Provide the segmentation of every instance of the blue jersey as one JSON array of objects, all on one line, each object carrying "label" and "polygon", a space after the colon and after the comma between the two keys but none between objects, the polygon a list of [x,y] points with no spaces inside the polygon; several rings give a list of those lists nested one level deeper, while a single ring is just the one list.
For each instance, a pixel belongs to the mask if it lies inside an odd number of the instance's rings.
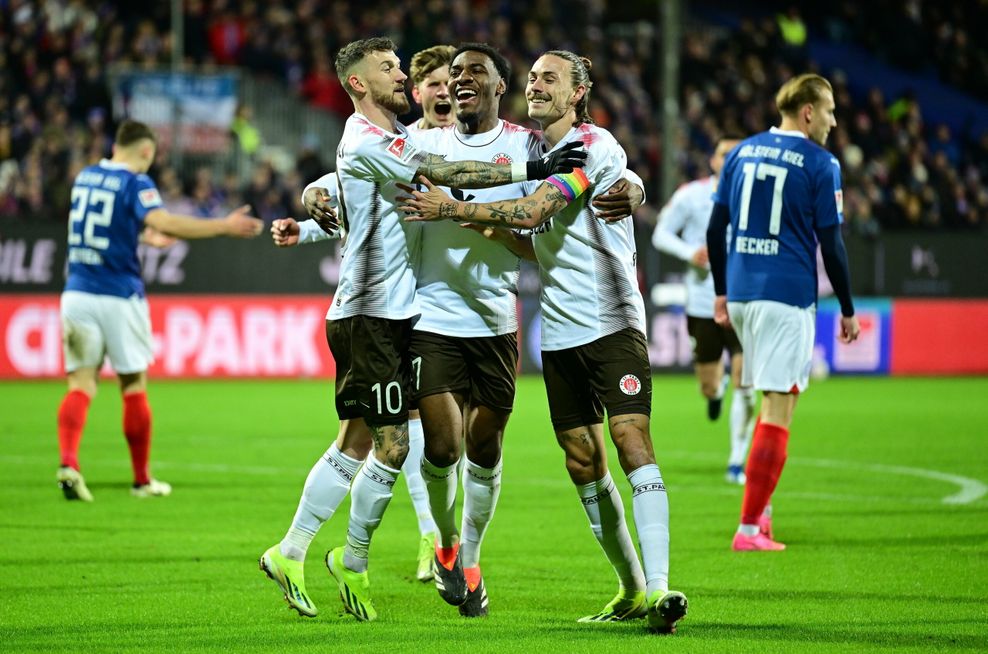
[{"label": "blue jersey", "polygon": [[86,167],[76,178],[71,193],[71,207],[68,231],[68,276],[65,289],[126,298],[135,295],[144,297],[144,288],[137,253],[137,247],[146,214],[164,205],[154,184],[147,175],[135,173],[126,166],[103,159],[98,165]]},{"label": "blue jersey", "polygon": [[745,140],[731,151],[725,160],[714,201],[728,208],[732,226],[727,258],[727,295],[729,301],[771,300],[799,307],[808,307],[815,303],[817,295],[816,230],[843,223],[840,164],[829,152],[800,133],[773,129]]}]

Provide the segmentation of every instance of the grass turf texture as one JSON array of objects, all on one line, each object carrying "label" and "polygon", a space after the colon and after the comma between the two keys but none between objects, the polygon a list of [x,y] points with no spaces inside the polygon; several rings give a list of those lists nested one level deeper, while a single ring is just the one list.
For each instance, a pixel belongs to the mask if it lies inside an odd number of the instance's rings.
[{"label": "grass turf texture", "polygon": [[[482,552],[492,611],[489,619],[466,621],[439,599],[433,587],[414,581],[417,528],[407,493],[401,481],[372,546],[371,583],[380,621],[362,625],[345,616],[321,559],[327,549],[344,542],[348,501],[318,535],[307,561],[307,587],[322,614],[305,620],[287,610],[273,583],[257,569],[257,556],[284,535],[308,470],[336,433],[331,382],[152,382],[150,393],[154,414],[153,471],[176,487],[171,498],[138,500],[128,494],[130,474],[116,388],[106,381],[92,406],[80,458],[96,503],[65,502],[56,486],[55,412],[64,389],[61,383],[0,383],[0,650],[47,651],[595,652],[676,651],[688,652],[986,651],[988,641],[988,498],[957,506],[941,502],[959,489],[955,484],[902,470],[909,466],[988,481],[984,436],[988,428],[988,379],[834,379],[815,384],[800,401],[789,449],[790,458],[775,499],[776,536],[790,547],[783,554],[730,552],[742,491],[722,481],[727,451],[727,410],[716,425],[706,422],[704,403],[687,377],[658,377],[655,384],[652,432],[672,507],[672,586],[688,594],[691,612],[675,637],[646,636],[643,622],[581,626],[574,621],[601,608],[612,596],[617,584],[589,530],[553,438],[540,379],[520,379],[517,408],[507,431],[503,491]],[[611,453],[611,466],[631,517],[630,490]]]}]

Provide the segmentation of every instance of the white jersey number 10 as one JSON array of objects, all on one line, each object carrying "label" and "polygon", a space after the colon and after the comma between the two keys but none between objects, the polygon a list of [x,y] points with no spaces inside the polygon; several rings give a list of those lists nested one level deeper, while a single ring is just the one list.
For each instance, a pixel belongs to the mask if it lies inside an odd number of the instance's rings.
[{"label": "white jersey number 10", "polygon": [[756,178],[763,181],[770,177],[774,177],[774,184],[768,232],[773,236],[777,236],[781,230],[781,217],[783,193],[783,189],[788,172],[788,168],[762,162],[757,164],[751,162],[743,164],[742,172],[744,176],[738,226],[739,232],[747,229],[751,196],[754,184]]}]

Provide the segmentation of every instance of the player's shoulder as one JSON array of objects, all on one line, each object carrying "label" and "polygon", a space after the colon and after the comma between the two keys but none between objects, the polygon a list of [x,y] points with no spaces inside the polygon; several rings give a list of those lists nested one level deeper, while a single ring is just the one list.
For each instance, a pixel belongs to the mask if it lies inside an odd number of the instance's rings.
[{"label": "player's shoulder", "polygon": [[812,162],[818,169],[823,169],[829,172],[835,167],[840,170],[840,163],[836,156],[824,147],[806,138],[808,142],[807,154],[811,157]]},{"label": "player's shoulder", "polygon": [[347,120],[342,141],[346,142],[346,149],[361,158],[373,159],[389,155],[404,161],[414,154],[415,150],[412,146],[414,138],[403,125],[398,124],[394,133],[385,130],[371,122],[363,116],[358,114],[353,114]]},{"label": "player's shoulder", "polygon": [[374,124],[360,114],[352,114],[347,120],[344,127],[344,138],[355,142],[358,147],[364,145],[378,145],[389,142],[397,137],[403,136],[407,138],[409,132],[402,126],[402,134],[392,134]]},{"label": "player's shoulder", "polygon": [[538,138],[542,138],[542,134],[541,130],[537,130],[513,123],[506,120],[502,120],[503,130],[504,134],[514,136],[519,136],[525,138],[529,138],[534,136]]},{"label": "player's shoulder", "polygon": [[575,128],[574,137],[582,141],[587,148],[594,147],[620,147],[615,137],[606,129],[590,123],[583,123]]},{"label": "player's shoulder", "polygon": [[677,189],[678,190],[692,194],[705,194],[709,195],[713,186],[714,177],[709,175],[686,182]]}]

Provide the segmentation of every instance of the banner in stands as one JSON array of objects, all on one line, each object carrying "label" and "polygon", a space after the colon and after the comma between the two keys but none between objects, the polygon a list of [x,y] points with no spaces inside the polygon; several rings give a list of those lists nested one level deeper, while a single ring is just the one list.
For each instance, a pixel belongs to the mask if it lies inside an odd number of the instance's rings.
[{"label": "banner in stands", "polygon": [[114,115],[116,119],[131,118],[145,123],[152,127],[165,148],[173,147],[173,127],[177,124],[180,131],[177,145],[182,151],[194,153],[224,153],[228,150],[231,126],[237,105],[238,91],[238,76],[232,73],[204,74],[180,73],[124,72],[114,76]]},{"label": "banner in stands", "polygon": [[[155,377],[334,377],[335,366],[324,339],[324,318],[331,298],[320,295],[181,296],[161,295],[150,297],[155,359],[149,373]],[[988,317],[988,301],[861,300],[857,310],[862,329],[859,341],[849,347],[838,342],[839,308],[835,301],[822,301],[817,314],[817,340],[814,364],[815,373],[870,374],[988,374],[988,342],[980,332]],[[0,378],[62,377],[61,328],[57,295],[0,295]],[[649,338],[649,355],[654,371],[685,370],[690,364],[690,348],[682,312],[662,311],[652,314]],[[540,315],[535,298],[527,297],[521,302],[523,318],[520,339],[522,373],[540,372]]]},{"label": "banner in stands", "polygon": [[[325,339],[325,315],[330,301],[324,296],[157,296],[149,298],[155,360],[148,373],[153,377],[330,377],[335,376],[335,366]],[[0,378],[58,377],[63,376],[59,296],[0,296],[0,334],[4,341],[0,353]]]},{"label": "banner in stands", "polygon": [[[338,241],[330,241],[290,248],[276,248],[266,234],[256,239],[240,240],[223,238],[197,241],[179,241],[169,248],[161,249],[140,245],[138,250],[144,282],[151,296],[161,293],[260,294],[290,293],[295,294],[323,294],[327,302],[338,281],[339,266]],[[0,293],[60,293],[64,285],[66,252],[66,225],[0,225]]]}]

